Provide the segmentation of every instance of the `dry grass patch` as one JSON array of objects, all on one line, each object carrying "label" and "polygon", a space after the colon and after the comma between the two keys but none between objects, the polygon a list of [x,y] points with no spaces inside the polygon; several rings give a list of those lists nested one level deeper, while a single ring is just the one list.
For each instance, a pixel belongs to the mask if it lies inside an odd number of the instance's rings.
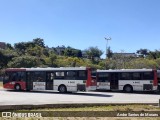
[{"label": "dry grass patch", "polygon": [[71,108],[73,107],[67,108],[51,108],[37,109],[33,109],[30,111],[160,111],[160,108],[158,107],[153,106],[149,105],[116,105],[114,106],[109,105],[105,106],[97,106],[91,107],[75,108]]},{"label": "dry grass patch", "polygon": [[0,82],[0,87],[3,87],[3,82]]},{"label": "dry grass patch", "polygon": [[[155,106],[145,105],[119,105],[113,106],[109,105],[107,106],[96,106],[92,107],[76,108],[52,108],[38,109],[22,110],[16,111],[19,112],[27,111],[31,112],[33,111],[35,112],[46,111],[50,112],[48,111],[73,111],[71,112],[76,111],[82,111],[87,112],[92,111],[96,112],[101,111],[113,111],[118,112],[122,111],[126,112],[139,111],[160,111],[160,108]],[[158,117],[45,117],[41,118],[26,118],[24,119],[27,120],[35,120],[33,119],[40,120],[160,120],[160,118]],[[23,120],[24,118],[15,118],[15,120]]]}]

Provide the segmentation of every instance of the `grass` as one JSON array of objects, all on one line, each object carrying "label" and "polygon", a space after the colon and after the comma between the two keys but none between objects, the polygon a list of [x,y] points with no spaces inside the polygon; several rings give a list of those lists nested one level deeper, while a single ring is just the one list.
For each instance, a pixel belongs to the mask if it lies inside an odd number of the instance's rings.
[{"label": "grass", "polygon": [[118,117],[112,118],[114,117],[105,117],[107,118],[101,117],[96,117],[98,118],[92,117],[86,117],[88,118],[84,117],[65,117],[67,118],[58,117],[50,118],[52,117],[48,118],[50,117],[46,117],[44,118],[14,118],[10,119],[4,118],[0,119],[1,120],[160,120],[160,118],[156,117],[158,118],[150,118],[144,117],[146,118],[141,118],[135,117],[135,118],[121,117],[123,118]]},{"label": "grass", "polygon": [[[52,108],[36,109],[30,109],[29,112],[35,111],[33,112],[44,111],[54,111],[52,112],[57,111],[87,111],[85,112],[90,111],[114,111],[118,113],[118,112],[122,111],[127,112],[132,112],[130,111],[134,112],[139,111],[141,112],[146,111],[144,112],[149,111],[160,111],[160,108],[155,106],[145,105],[119,105],[113,106],[110,105],[106,106],[96,106],[92,107],[76,108]],[[38,118],[38,120],[54,120],[52,119],[59,120],[160,120],[160,118],[158,117],[55,117],[53,118],[49,117],[46,117],[42,118]],[[29,111],[27,110],[19,110],[18,112]],[[27,120],[34,120],[34,118],[27,118]],[[18,119],[21,120],[23,119]]]},{"label": "grass", "polygon": [[110,105],[106,106],[97,106],[91,107],[75,108],[70,107],[72,108],[53,108],[37,109],[31,109],[34,111],[160,111],[160,108],[158,107],[153,106],[149,105],[117,105],[113,106]]}]

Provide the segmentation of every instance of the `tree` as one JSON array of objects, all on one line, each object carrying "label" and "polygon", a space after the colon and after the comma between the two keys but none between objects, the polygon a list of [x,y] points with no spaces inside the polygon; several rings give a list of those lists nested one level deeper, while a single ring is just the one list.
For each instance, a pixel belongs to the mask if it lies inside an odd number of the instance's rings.
[{"label": "tree", "polygon": [[54,63],[56,61],[57,57],[55,53],[51,52],[49,56],[50,62],[51,60],[51,65],[52,67],[57,65]]},{"label": "tree", "polygon": [[14,47],[17,51],[19,55],[24,55],[27,49],[33,48],[37,46],[42,47],[40,48],[45,48],[44,40],[40,38],[35,38],[37,39],[33,39],[33,41],[26,42],[22,42],[16,43],[15,42]]},{"label": "tree", "polygon": [[76,49],[68,46],[64,51],[64,55],[66,56],[73,57],[82,57],[82,53],[81,50]]},{"label": "tree", "polygon": [[147,49],[139,49],[141,50],[137,50],[137,52],[135,53],[137,53],[144,58],[149,54],[149,50]]},{"label": "tree", "polygon": [[16,57],[16,52],[15,51],[8,48],[4,50],[0,50],[0,69],[8,67],[7,66],[8,62],[12,60],[12,58]]},{"label": "tree", "polygon": [[128,67],[132,69],[140,69],[144,68],[151,69],[158,68],[158,65],[155,60],[144,59],[142,58],[136,58],[138,59],[131,60],[128,64],[129,66]]},{"label": "tree", "polygon": [[88,49],[84,50],[84,52],[88,57],[90,59],[93,61],[94,61],[98,58],[99,60],[102,54],[103,54],[102,50],[98,49],[98,47],[89,47]]},{"label": "tree", "polygon": [[13,50],[13,48],[11,44],[9,43],[7,43],[6,46],[7,48]]},{"label": "tree", "polygon": [[152,51],[150,51],[148,57],[148,58],[153,59],[157,59],[156,53]]},{"label": "tree", "polygon": [[154,50],[156,51],[150,51],[148,57],[149,58],[151,59],[155,59],[160,58],[160,51],[158,50]]},{"label": "tree", "polygon": [[109,46],[107,49],[107,56],[108,58],[112,58],[113,53],[111,49],[110,48]]},{"label": "tree", "polygon": [[112,61],[113,60],[115,65],[114,65],[116,69],[127,69],[128,67],[127,62],[128,64],[131,60],[135,59],[135,58],[131,56],[127,56],[122,49],[121,53],[114,54],[112,57]]},{"label": "tree", "polygon": [[40,38],[35,38],[37,39],[33,39],[33,42],[34,44],[39,46],[45,48],[44,40]]},{"label": "tree", "polygon": [[10,67],[17,68],[24,67],[28,68],[33,67],[37,67],[41,64],[39,64],[36,57],[30,56],[19,56],[21,57],[16,57],[12,59],[13,60],[9,62],[8,65]]},{"label": "tree", "polygon": [[7,57],[0,51],[0,69],[4,68],[5,66],[6,68],[6,61]]},{"label": "tree", "polygon": [[15,43],[14,46],[15,49],[19,55],[21,55],[25,54],[26,47],[26,43],[24,42],[18,42],[20,43]]}]

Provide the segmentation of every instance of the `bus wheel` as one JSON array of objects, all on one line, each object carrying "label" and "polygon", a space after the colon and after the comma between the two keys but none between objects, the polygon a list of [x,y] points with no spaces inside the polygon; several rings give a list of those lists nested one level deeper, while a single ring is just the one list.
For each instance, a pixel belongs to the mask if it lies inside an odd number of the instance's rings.
[{"label": "bus wheel", "polygon": [[124,86],[123,90],[128,93],[134,92],[133,91],[133,87],[131,85],[128,85]]},{"label": "bus wheel", "polygon": [[30,89],[26,89],[27,92],[30,92]]},{"label": "bus wheel", "polygon": [[60,85],[58,89],[58,91],[62,93],[66,93],[67,91],[66,86],[64,85]]},{"label": "bus wheel", "polygon": [[15,85],[15,90],[17,91],[21,90],[21,86],[18,84]]}]

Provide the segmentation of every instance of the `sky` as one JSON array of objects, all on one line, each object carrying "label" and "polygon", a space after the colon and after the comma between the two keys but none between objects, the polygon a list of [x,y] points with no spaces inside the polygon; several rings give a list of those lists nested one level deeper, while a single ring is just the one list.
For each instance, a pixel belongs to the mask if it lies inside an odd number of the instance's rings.
[{"label": "sky", "polygon": [[113,52],[135,52],[141,48],[147,49],[151,50],[160,49],[160,6],[160,0],[0,0],[0,42],[5,42],[14,45],[14,43],[31,41],[36,38],[40,38],[44,39],[45,45],[51,47],[55,47],[64,45],[83,50],[88,48],[92,46],[94,47],[96,46],[100,49],[105,53],[107,41],[103,38],[105,37],[107,38],[111,37],[111,41],[110,39],[107,46],[110,46]]}]

